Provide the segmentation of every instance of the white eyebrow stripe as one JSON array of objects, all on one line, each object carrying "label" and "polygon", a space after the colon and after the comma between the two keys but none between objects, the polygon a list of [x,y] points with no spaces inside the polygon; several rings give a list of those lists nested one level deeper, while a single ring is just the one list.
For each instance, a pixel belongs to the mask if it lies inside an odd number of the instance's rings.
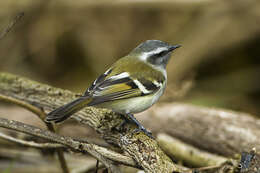
[{"label": "white eyebrow stripe", "polygon": [[96,85],[97,79],[95,79],[95,82],[94,80],[93,85]]},{"label": "white eyebrow stripe", "polygon": [[117,75],[111,76],[109,79],[115,80],[129,77],[130,76],[129,73],[125,72],[121,73]]},{"label": "white eyebrow stripe", "polygon": [[146,60],[148,56],[149,57],[151,55],[156,54],[163,51],[167,50],[167,48],[165,47],[160,47],[152,51],[148,52],[143,52],[141,56],[140,57],[141,60]]},{"label": "white eyebrow stripe", "polygon": [[111,68],[107,70],[104,74],[107,75],[111,72],[112,69]]},{"label": "white eyebrow stripe", "polygon": [[136,79],[132,81],[134,81],[134,82],[143,93],[146,94],[153,92],[148,90],[147,90],[143,84],[139,81]]},{"label": "white eyebrow stripe", "polygon": [[[110,72],[111,74],[112,69],[110,67],[103,75],[103,77],[106,77]],[[96,84],[100,77],[98,77],[98,79],[97,77],[93,83],[93,85],[97,85]]]},{"label": "white eyebrow stripe", "polygon": [[163,84],[158,82],[155,80],[154,79],[153,84],[154,84],[158,87],[162,87]]}]

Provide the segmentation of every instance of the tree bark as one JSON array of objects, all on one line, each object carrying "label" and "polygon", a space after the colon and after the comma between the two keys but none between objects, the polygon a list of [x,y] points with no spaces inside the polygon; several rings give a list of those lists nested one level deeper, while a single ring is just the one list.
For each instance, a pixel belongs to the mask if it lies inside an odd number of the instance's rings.
[{"label": "tree bark", "polygon": [[231,157],[235,154],[240,153],[243,151],[250,151],[254,146],[258,152],[260,149],[260,120],[249,114],[222,109],[209,108],[198,106],[191,106],[193,105],[174,103],[176,104],[166,104],[156,105],[151,109],[137,116],[145,127],[152,129],[156,133],[165,133],[179,139],[196,147],[207,151],[225,156]]},{"label": "tree bark", "polygon": [[[132,132],[136,126],[131,124],[127,124],[123,131],[120,131],[115,128],[125,120],[119,115],[105,109],[97,109],[93,107],[87,107],[72,117],[82,123],[90,126],[96,130],[108,143],[118,146],[129,155],[143,168],[145,172],[174,172],[172,171],[181,172],[181,171],[161,149],[156,141],[148,137],[144,133],[134,134]],[[0,94],[27,102],[40,108],[48,112],[76,98],[79,95],[66,90],[64,90],[52,87],[20,77],[5,73],[0,73]]]},{"label": "tree bark", "polygon": [[[260,148],[258,139],[260,136],[260,121],[248,114],[235,112],[221,109],[217,109],[181,104],[166,104],[155,106],[147,111],[142,113],[141,117],[144,123],[145,127],[152,128],[154,133],[162,132],[175,137],[198,148],[217,153],[226,156],[230,156],[245,150],[250,150],[254,146],[258,152]],[[161,149],[156,141],[146,136],[142,133],[136,134],[131,133],[135,126],[131,124],[127,124],[123,131],[117,130],[117,126],[123,121],[122,117],[106,109],[97,109],[93,107],[88,107],[73,116],[78,121],[93,128],[109,143],[120,147],[124,152],[130,156],[137,162],[138,166],[142,167],[147,172],[183,172],[183,169],[174,164],[170,159]],[[69,91],[55,88],[20,77],[4,73],[0,73],[0,98],[3,96],[21,100],[45,110],[47,112],[76,98],[79,95]],[[224,167],[228,167],[235,171],[236,164],[222,163],[224,164],[216,167],[219,172],[226,172]],[[213,168],[200,169],[200,172],[211,169],[211,172],[214,172]]]}]

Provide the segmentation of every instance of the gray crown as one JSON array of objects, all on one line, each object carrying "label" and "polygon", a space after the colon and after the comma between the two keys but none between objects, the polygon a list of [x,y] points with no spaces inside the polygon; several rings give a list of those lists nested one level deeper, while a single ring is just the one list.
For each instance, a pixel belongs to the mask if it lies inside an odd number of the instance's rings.
[{"label": "gray crown", "polygon": [[138,46],[132,51],[137,53],[146,52],[150,52],[160,47],[165,47],[167,48],[171,46],[167,43],[159,40],[148,40],[144,42],[138,45]]}]

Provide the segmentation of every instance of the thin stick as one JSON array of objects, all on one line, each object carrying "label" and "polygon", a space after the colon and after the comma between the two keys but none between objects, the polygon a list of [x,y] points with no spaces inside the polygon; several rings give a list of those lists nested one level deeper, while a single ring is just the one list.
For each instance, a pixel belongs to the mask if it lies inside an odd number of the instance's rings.
[{"label": "thin stick", "polygon": [[63,150],[60,148],[58,148],[56,149],[58,157],[60,164],[61,167],[64,173],[69,173],[70,172],[68,167],[67,164],[67,163],[64,156]]},{"label": "thin stick", "polygon": [[75,151],[81,152],[83,153],[87,152],[89,153],[97,159],[101,161],[104,165],[112,171],[116,173],[119,173],[117,166],[116,167],[115,162],[123,164],[129,166],[140,168],[133,159],[127,156],[120,154],[108,149],[98,146],[94,144],[84,143],[75,140],[69,137],[61,136],[52,132],[45,130],[29,125],[19,122],[12,120],[8,120],[4,118],[0,118],[0,127],[1,127],[13,130],[31,135],[50,141],[61,144]]},{"label": "thin stick", "polygon": [[[32,112],[38,116],[46,125],[49,130],[55,133],[55,129],[53,125],[44,121],[44,119],[46,116],[45,112],[44,112],[39,108],[35,106],[20,100],[19,100],[15,98],[7,97],[9,96],[0,95],[0,100],[3,100],[8,102],[11,103],[18,105]],[[62,148],[57,148],[56,150],[60,164],[61,167],[63,171],[63,173],[69,173],[69,169],[66,162],[64,155],[63,150]]]},{"label": "thin stick", "polygon": [[179,160],[183,161],[185,163],[198,167],[202,167],[216,165],[220,165],[228,160],[226,159],[228,158],[223,157],[201,150],[186,143],[185,143],[178,139],[163,133],[159,133],[157,136],[157,139],[160,144],[160,145],[169,155],[170,156],[174,157]]},{"label": "thin stick", "polygon": [[[66,161],[64,155],[63,149],[61,148],[57,148],[56,150],[58,157],[60,165],[63,171],[63,173],[68,173],[70,172]],[[45,121],[45,123],[50,131],[54,133],[56,132],[53,124],[49,123],[46,123]]]},{"label": "thin stick", "polygon": [[99,173],[98,172],[99,160],[97,160],[96,164],[96,168],[95,173]]},{"label": "thin stick", "polygon": [[[91,107],[86,107],[86,108],[73,116],[77,120],[84,125],[88,125],[98,132],[107,142],[118,145],[120,149],[129,154],[132,159],[135,160],[138,165],[143,168],[145,172],[170,172],[182,170],[175,164],[172,161],[161,149],[157,142],[151,139],[142,133],[132,135],[132,129],[136,128],[130,123],[126,125],[126,131],[122,132],[114,129],[123,121],[123,118],[110,110]],[[34,105],[41,106],[45,110],[51,111],[52,109],[62,105],[75,98],[76,94],[69,91],[56,88],[10,74],[4,73],[0,73],[0,93],[4,95],[13,97],[25,101]],[[150,153],[148,154],[154,157],[147,157],[147,153]],[[99,153],[101,155],[98,155],[103,157],[103,153]],[[99,161],[103,162],[101,157],[100,157]]]},{"label": "thin stick", "polygon": [[15,98],[7,96],[1,95],[0,93],[0,100],[1,100],[17,105],[22,107],[30,111],[35,114],[42,120],[44,120],[45,116],[46,116],[44,112],[39,108],[30,104],[25,102],[26,101],[19,100]]},{"label": "thin stick", "polygon": [[4,38],[10,31],[19,20],[24,16],[24,12],[19,12],[21,13],[18,13],[8,26],[0,33],[0,40]]},{"label": "thin stick", "polygon": [[0,138],[13,142],[26,146],[37,148],[64,148],[64,146],[60,144],[52,143],[42,143],[42,144],[31,141],[27,141],[15,138],[7,135],[0,132]]}]

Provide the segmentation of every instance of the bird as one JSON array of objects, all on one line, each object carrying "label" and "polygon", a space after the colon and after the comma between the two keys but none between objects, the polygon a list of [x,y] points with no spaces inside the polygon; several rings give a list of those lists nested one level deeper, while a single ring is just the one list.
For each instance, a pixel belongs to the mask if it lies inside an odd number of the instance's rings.
[{"label": "bird", "polygon": [[151,133],[144,128],[138,121],[133,114],[141,112],[149,108],[156,103],[163,94],[165,90],[167,82],[167,76],[166,67],[173,51],[182,45],[171,45],[165,42],[158,40],[147,40],[136,47],[127,55],[121,58],[96,79],[84,93],[84,94],[75,100],[64,105],[54,110],[47,114],[45,121],[49,123],[51,122],[58,123],[65,120],[75,113],[87,106],[92,106],[100,108],[106,108],[111,110],[124,116],[126,120],[129,120],[137,125],[137,129],[133,132],[138,132],[143,131],[147,136],[152,137]]}]

